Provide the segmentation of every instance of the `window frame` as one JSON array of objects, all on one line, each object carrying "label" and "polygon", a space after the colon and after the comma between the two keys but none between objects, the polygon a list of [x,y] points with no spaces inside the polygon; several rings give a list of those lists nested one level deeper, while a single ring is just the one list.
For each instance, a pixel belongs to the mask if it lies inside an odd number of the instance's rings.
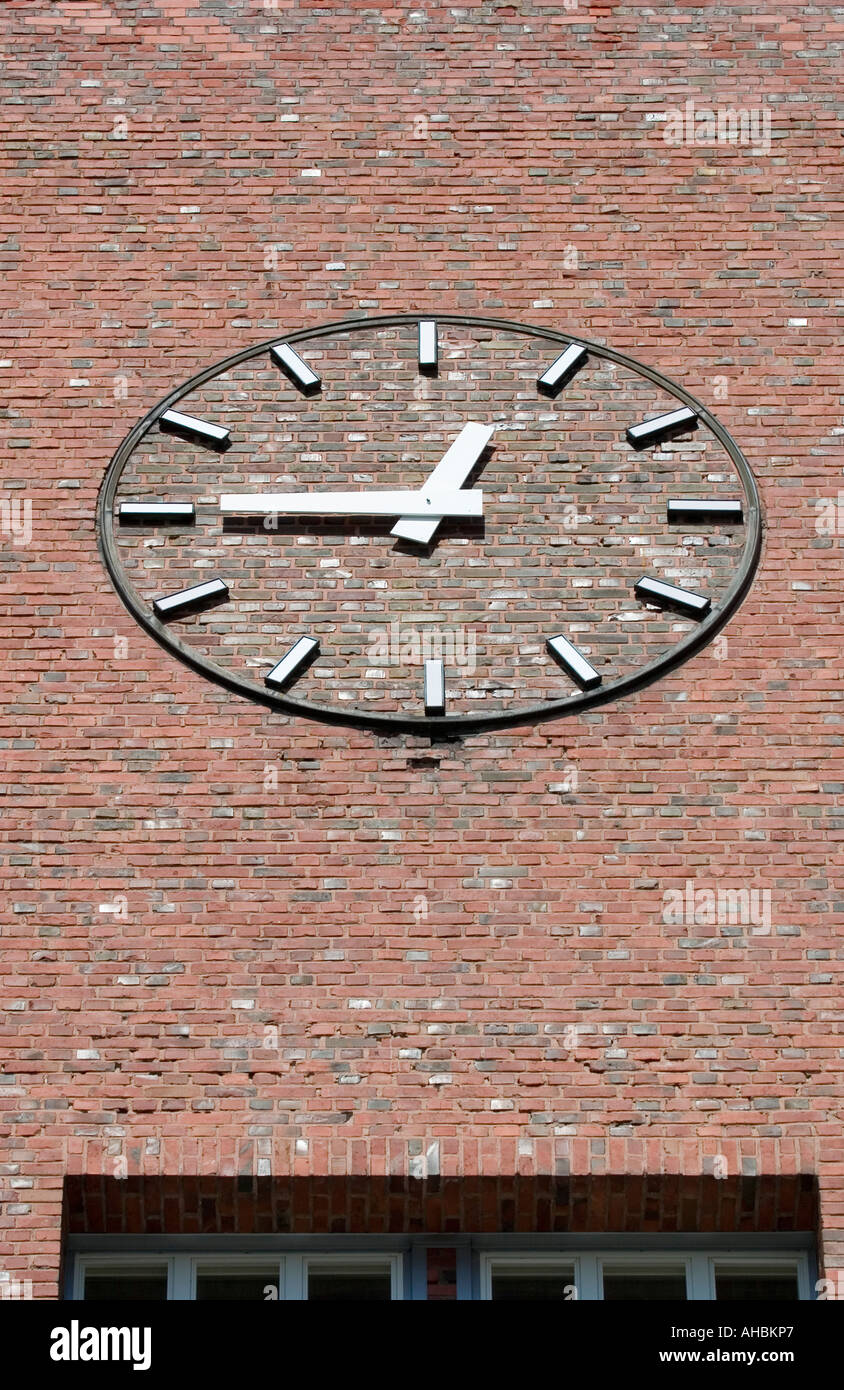
[{"label": "window frame", "polygon": [[140,1271],[146,1268],[165,1268],[167,1277],[167,1289],[166,1300],[170,1301],[174,1296],[173,1291],[175,1280],[175,1255],[163,1252],[134,1254],[123,1251],[112,1254],[94,1255],[79,1255],[74,1258],[72,1278],[73,1291],[69,1296],[75,1301],[86,1301],[84,1295],[86,1273],[100,1274],[113,1270],[117,1272],[124,1270],[128,1272]]},{"label": "window frame", "polygon": [[496,1264],[512,1266],[522,1262],[526,1267],[574,1267],[573,1282],[578,1292],[576,1299],[564,1301],[603,1301],[603,1278],[605,1266],[622,1269],[625,1264],[632,1268],[651,1268],[655,1271],[682,1268],[686,1276],[686,1302],[715,1301],[715,1265],[733,1265],[737,1268],[768,1270],[775,1269],[794,1271],[797,1279],[797,1301],[810,1301],[813,1297],[809,1250],[768,1250],[755,1246],[743,1251],[734,1247],[713,1251],[690,1248],[640,1249],[620,1250],[606,1247],[585,1251],[563,1246],[551,1253],[521,1248],[514,1250],[501,1243],[480,1251],[474,1298],[484,1302],[492,1299],[492,1271]]},{"label": "window frame", "polygon": [[88,1273],[131,1271],[153,1268],[165,1270],[167,1277],[166,1301],[196,1301],[197,1277],[204,1270],[210,1272],[274,1270],[279,1298],[261,1300],[265,1302],[307,1301],[307,1275],[310,1264],[345,1266],[370,1264],[389,1268],[391,1302],[424,1297],[424,1290],[412,1292],[420,1274],[425,1275],[424,1265],[414,1273],[410,1239],[387,1241],[382,1247],[372,1238],[363,1249],[354,1237],[347,1237],[352,1243],[344,1250],[342,1237],[327,1245],[301,1241],[292,1249],[280,1250],[277,1243],[249,1250],[215,1242],[206,1251],[191,1248],[180,1251],[166,1248],[169,1242],[159,1241],[155,1250],[127,1250],[125,1238],[120,1238],[121,1249],[111,1252],[97,1241],[95,1250],[70,1248],[64,1298],[73,1301],[84,1301],[85,1278]]},{"label": "window frame", "polygon": [[649,1252],[645,1254],[625,1251],[617,1253],[602,1253],[598,1255],[598,1284],[600,1301],[605,1301],[603,1283],[606,1266],[624,1273],[624,1266],[633,1269],[651,1269],[655,1272],[682,1270],[686,1284],[686,1301],[693,1301],[691,1291],[694,1286],[694,1262],[697,1257],[691,1252]]},{"label": "window frame", "polygon": [[571,1284],[578,1291],[574,1299],[565,1301],[578,1301],[580,1297],[578,1277],[580,1266],[580,1257],[576,1255],[568,1255],[565,1251],[532,1253],[527,1251],[487,1251],[481,1252],[479,1270],[479,1290],[478,1297],[480,1301],[491,1301],[493,1269],[496,1264],[504,1265],[512,1269],[521,1265],[528,1269],[571,1270]]},{"label": "window frame", "polygon": [[487,1301],[491,1293],[491,1270],[494,1263],[564,1266],[572,1270],[579,1301],[603,1301],[603,1265],[686,1268],[687,1301],[715,1301],[715,1265],[796,1270],[799,1301],[815,1300],[818,1272],[814,1231],[739,1237],[723,1235],[664,1235],[537,1234],[380,1236],[350,1235],[328,1236],[70,1236],[67,1241],[63,1298],[83,1302],[85,1277],[89,1271],[167,1269],[167,1301],[195,1301],[197,1273],[201,1270],[277,1268],[279,1297],[277,1301],[306,1301],[308,1264],[390,1263],[392,1301],[425,1301],[427,1297],[427,1249],[447,1247],[457,1251],[457,1301]]},{"label": "window frame", "polygon": [[[268,1255],[262,1258],[259,1254],[252,1255],[242,1254],[221,1255],[208,1253],[188,1257],[190,1262],[187,1274],[189,1292],[182,1297],[190,1301],[197,1301],[197,1281],[200,1273],[252,1272],[264,1267],[271,1271],[275,1267],[275,1281],[278,1292],[277,1299],[262,1299],[261,1302],[287,1301],[285,1292],[287,1273],[286,1265],[287,1257],[283,1255]],[[176,1277],[183,1272],[177,1262]],[[173,1296],[178,1299],[178,1292]]]},{"label": "window frame", "polygon": [[370,1252],[355,1253],[351,1251],[347,1253],[307,1253],[301,1256],[302,1266],[301,1279],[302,1299],[308,1302],[308,1275],[312,1265],[340,1268],[358,1265],[388,1266],[390,1274],[390,1301],[404,1301],[403,1261],[398,1254]]},{"label": "window frame", "polygon": [[763,1257],[751,1251],[747,1253],[733,1252],[718,1253],[709,1256],[709,1276],[712,1301],[716,1301],[716,1265],[731,1265],[738,1269],[753,1269],[754,1266],[763,1268],[766,1272],[776,1268],[794,1268],[797,1276],[798,1301],[812,1300],[814,1293],[807,1254],[801,1259],[796,1251],[793,1255],[771,1252]]}]

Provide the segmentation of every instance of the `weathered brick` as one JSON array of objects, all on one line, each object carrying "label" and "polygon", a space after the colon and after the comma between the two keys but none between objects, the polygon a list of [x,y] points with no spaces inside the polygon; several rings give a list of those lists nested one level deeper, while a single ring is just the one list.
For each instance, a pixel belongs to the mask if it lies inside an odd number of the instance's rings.
[{"label": "weathered brick", "polygon": [[[835,305],[841,298],[838,90],[842,33],[826,12],[717,2],[700,11],[553,4],[398,7],[258,7],[250,0],[115,0],[108,6],[6,0],[0,18],[3,57],[0,376],[6,432],[1,496],[32,501],[31,543],[1,534],[5,608],[4,807],[0,1128],[0,1264],[47,1298],[57,1293],[63,1199],[72,1230],[351,1229],[494,1229],[511,1203],[518,1229],[672,1229],[807,1229],[817,1220],[810,1178],[819,1178],[825,1270],[844,1266],[839,1009],[841,815],[840,586],[844,512]],[[767,532],[758,578],[722,637],[655,685],[578,717],[432,745],[422,736],[382,736],[274,713],[203,681],[133,624],[98,557],[93,517],[104,469],[125,432],[175,385],[236,350],[307,325],[359,315],[436,311],[508,317],[602,341],[669,374],[712,407],[749,457],[762,491]],[[669,144],[654,113],[695,105],[769,110],[772,147]],[[581,468],[595,434],[587,398],[543,455],[589,512],[612,485],[612,447]],[[665,920],[665,894],[687,886],[770,891],[770,924]],[[240,464],[266,474],[285,429],[267,378],[239,401],[236,375],[203,388],[206,403],[242,413],[260,439]],[[535,545],[508,535],[506,575],[479,563],[460,602],[485,619],[490,588],[530,584],[553,612],[554,569],[542,574]],[[442,1179],[460,1178],[459,1194],[442,1198],[428,1174],[399,1198],[386,1190],[437,1142]],[[319,441],[329,468],[344,468],[344,432],[379,433],[360,404]],[[352,446],[394,450],[409,401],[381,396],[384,435]],[[431,1296],[452,1296],[453,1251],[430,1251]],[[389,569],[372,563],[350,601],[377,601]],[[179,554],[135,541],[134,559],[176,568]],[[356,661],[355,608],[346,611],[348,661]],[[578,602],[611,605],[594,584]],[[495,403],[495,377],[471,385]]]}]

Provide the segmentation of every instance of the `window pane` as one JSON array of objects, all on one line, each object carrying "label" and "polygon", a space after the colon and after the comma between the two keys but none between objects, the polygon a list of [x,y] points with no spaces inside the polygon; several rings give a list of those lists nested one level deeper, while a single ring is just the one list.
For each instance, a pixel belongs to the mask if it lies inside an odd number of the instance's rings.
[{"label": "window pane", "polygon": [[167,1267],[139,1269],[100,1269],[86,1271],[84,1285],[84,1300],[139,1301],[165,1301],[167,1297]]},{"label": "window pane", "polygon": [[604,1301],[687,1300],[685,1271],[681,1268],[671,1269],[638,1268],[629,1267],[603,1268],[603,1279]]},{"label": "window pane", "polygon": [[741,1268],[716,1265],[715,1275],[716,1285],[716,1299],[720,1301],[797,1301],[799,1296],[796,1271],[792,1269]]},{"label": "window pane", "polygon": [[308,1269],[308,1301],[390,1301],[392,1296],[391,1287],[391,1270],[389,1265],[359,1265],[345,1264],[341,1266],[317,1265],[311,1264]]},{"label": "window pane", "polygon": [[278,1265],[261,1271],[249,1270],[234,1270],[227,1272],[220,1270],[197,1271],[196,1282],[196,1301],[216,1300],[221,1301],[270,1301],[279,1298],[279,1274]]},{"label": "window pane", "polygon": [[522,1265],[494,1265],[492,1271],[492,1286],[491,1295],[493,1300],[572,1300],[574,1292],[574,1267],[548,1266],[531,1266],[526,1263]]}]

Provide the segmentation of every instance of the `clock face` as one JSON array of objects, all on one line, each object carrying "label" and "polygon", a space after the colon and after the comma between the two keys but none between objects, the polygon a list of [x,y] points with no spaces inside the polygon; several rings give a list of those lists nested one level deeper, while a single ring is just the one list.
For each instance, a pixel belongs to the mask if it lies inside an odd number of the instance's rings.
[{"label": "clock face", "polygon": [[154,637],[197,671],[249,698],[298,714],[379,728],[453,733],[574,712],[648,684],[697,650],[723,625],[751,583],[760,545],[761,517],[755,481],[737,446],[708,410],[661,374],[588,340],[504,321],[442,315],[358,319],[293,333],[235,355],[179,386],[129,433],[109,466],[99,501],[99,534],[107,567],[127,607]]}]

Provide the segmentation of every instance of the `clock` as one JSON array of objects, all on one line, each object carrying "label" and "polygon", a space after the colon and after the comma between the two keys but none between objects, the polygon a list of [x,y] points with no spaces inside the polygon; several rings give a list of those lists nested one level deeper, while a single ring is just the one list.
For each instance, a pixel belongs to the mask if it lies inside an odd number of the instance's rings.
[{"label": "clock", "polygon": [[149,634],[197,673],[243,696],[294,715],[369,727],[444,735],[562,716],[623,697],[663,676],[710,641],[735,610],[751,584],[761,545],[761,508],[752,470],[721,422],[679,384],[621,353],[571,334],[495,319],[444,314],[364,317],[298,330],[236,353],[177,386],[128,433],[107,469],[98,504],[98,532],[104,561],[124,604]]}]

